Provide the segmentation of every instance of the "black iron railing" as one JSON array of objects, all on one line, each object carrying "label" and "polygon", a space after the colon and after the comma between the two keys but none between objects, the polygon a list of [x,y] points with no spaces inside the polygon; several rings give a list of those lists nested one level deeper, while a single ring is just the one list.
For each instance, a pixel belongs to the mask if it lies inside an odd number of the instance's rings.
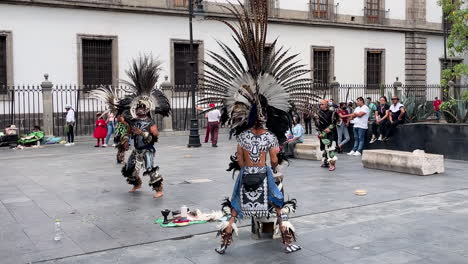
[{"label": "black iron railing", "polygon": [[[370,97],[374,102],[382,95],[389,97],[395,94],[400,96],[413,97],[419,102],[433,101],[435,97],[443,98],[446,89],[438,85],[417,84],[396,86],[392,84],[373,85],[332,83],[326,84],[317,83],[309,87],[305,87],[303,93],[308,94],[314,94],[316,98],[333,99],[336,103],[354,101],[359,97]],[[52,90],[53,120],[53,133],[57,136],[64,136],[64,128],[66,117],[65,106],[71,105],[76,114],[76,135],[92,135],[94,130],[96,113],[104,111],[107,107],[103,103],[89,97],[88,91],[91,87],[82,87],[74,85],[55,85]],[[36,125],[43,126],[43,92],[40,85],[8,86],[5,93],[0,101],[0,131],[13,124],[18,128],[20,134],[28,133]],[[191,91],[180,87],[173,87],[172,92],[169,93],[172,110],[172,128],[178,132],[190,129],[191,109]],[[206,127],[206,117],[199,110],[197,117],[201,128]],[[460,95],[463,91],[468,90],[468,86],[455,85],[453,93]],[[165,129],[161,116],[155,116],[155,122],[161,130]],[[128,89],[123,85],[118,91],[121,97],[127,93]],[[196,88],[196,102],[203,98],[203,93]],[[196,105],[203,109],[208,109],[208,104]]]},{"label": "black iron railing", "polygon": [[386,19],[386,15],[387,11],[382,9],[366,8],[368,7],[364,8],[364,17],[365,23],[370,24],[381,24],[381,25],[385,24]]},{"label": "black iron railing", "polygon": [[325,3],[322,1],[313,0],[309,2],[309,19],[314,20],[316,19],[321,20],[334,20],[335,18],[335,6],[330,4]]}]

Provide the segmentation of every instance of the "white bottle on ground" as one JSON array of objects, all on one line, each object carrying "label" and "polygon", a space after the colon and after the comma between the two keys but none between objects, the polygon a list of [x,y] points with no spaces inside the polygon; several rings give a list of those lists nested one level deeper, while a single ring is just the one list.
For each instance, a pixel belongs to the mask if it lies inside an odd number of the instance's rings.
[{"label": "white bottle on ground", "polygon": [[54,226],[55,226],[55,233],[54,240],[56,241],[60,241],[62,236],[62,232],[61,223],[59,219],[56,219]]}]

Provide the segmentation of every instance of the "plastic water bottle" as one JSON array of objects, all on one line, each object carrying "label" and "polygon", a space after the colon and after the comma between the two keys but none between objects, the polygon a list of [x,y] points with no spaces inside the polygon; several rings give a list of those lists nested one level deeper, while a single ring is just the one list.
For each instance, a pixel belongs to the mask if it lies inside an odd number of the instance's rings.
[{"label": "plastic water bottle", "polygon": [[55,241],[59,241],[61,240],[62,232],[61,223],[59,219],[56,219],[55,224],[55,234],[54,239]]},{"label": "plastic water bottle", "polygon": [[183,218],[187,218],[188,216],[188,210],[187,206],[184,205],[182,206],[180,212],[181,210],[181,217]]}]

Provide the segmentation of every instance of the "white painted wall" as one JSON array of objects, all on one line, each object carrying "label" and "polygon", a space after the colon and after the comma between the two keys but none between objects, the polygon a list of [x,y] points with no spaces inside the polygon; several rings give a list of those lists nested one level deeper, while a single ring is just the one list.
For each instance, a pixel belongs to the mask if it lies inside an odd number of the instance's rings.
[{"label": "white painted wall", "polygon": [[387,0],[386,2],[385,0],[385,5],[384,9],[387,10],[391,9],[390,10],[387,15],[387,18],[392,19],[406,20],[406,0]]},{"label": "white painted wall", "polygon": [[[188,39],[188,22],[186,18],[136,14],[69,9],[57,9],[38,7],[7,5],[0,5],[0,13],[9,15],[0,17],[1,29],[13,31],[14,78],[15,84],[40,82],[44,73],[48,72],[53,83],[77,83],[77,34],[117,35],[119,47],[119,65],[120,79],[125,77],[124,71],[133,57],[141,53],[151,52],[163,61],[164,74],[170,75],[170,38]],[[291,48],[292,52],[300,53],[304,63],[310,64],[310,46],[315,45],[335,46],[335,75],[341,83],[364,83],[364,48],[386,48],[386,83],[392,83],[397,75],[403,80],[404,72],[404,34],[380,31],[279,25],[272,24],[268,33],[271,40],[279,36],[279,43]],[[233,43],[226,27],[214,21],[195,21],[194,28],[195,39],[204,39],[206,50],[218,50],[215,39]]]},{"label": "white painted wall", "polygon": [[426,20],[429,22],[437,23],[441,23],[442,21],[442,7],[437,4],[438,0],[426,0]]},{"label": "white painted wall", "polygon": [[302,11],[309,11],[309,1],[307,0],[278,0],[279,4],[279,7],[283,9],[297,10]]},{"label": "white painted wall", "polygon": [[338,4],[338,14],[350,15],[355,16],[363,16],[364,12],[363,10],[364,8],[364,1],[360,0],[335,0],[335,5]]},{"label": "white painted wall", "polygon": [[428,35],[427,38],[427,83],[432,84],[439,84],[441,77],[441,67],[440,58],[443,58],[444,54],[443,39],[441,36]]}]

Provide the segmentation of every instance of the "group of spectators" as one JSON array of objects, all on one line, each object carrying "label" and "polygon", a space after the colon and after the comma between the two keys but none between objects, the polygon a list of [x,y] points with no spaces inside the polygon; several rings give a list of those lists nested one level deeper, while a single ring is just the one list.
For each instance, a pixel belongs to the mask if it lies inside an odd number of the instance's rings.
[{"label": "group of spectators", "polygon": [[383,141],[387,141],[397,126],[404,123],[406,111],[404,105],[400,103],[398,96],[392,96],[391,100],[391,104],[389,104],[386,96],[381,96],[377,104],[373,102],[371,98],[367,97],[365,101],[363,97],[356,98],[356,108],[349,104],[345,107],[343,102],[342,108],[338,110],[339,121],[347,127],[338,128],[338,150],[342,152],[343,147],[349,140],[349,129],[353,130],[354,140],[354,146],[348,155],[360,156],[364,148],[367,132],[370,128],[372,135],[369,143],[372,144],[378,140]]},{"label": "group of spectators", "polygon": [[[320,111],[331,116],[322,118],[325,120],[331,120],[332,125],[326,124],[323,130],[330,131],[329,135],[332,135],[331,141],[335,142],[338,153],[343,153],[346,144],[350,142],[350,134],[353,133],[354,139],[354,145],[348,155],[360,156],[364,148],[368,129],[372,133],[370,145],[378,140],[383,141],[387,141],[394,131],[397,126],[404,123],[406,111],[398,96],[392,96],[390,104],[385,96],[381,96],[375,104],[370,97],[364,98],[359,96],[355,102],[343,102],[336,104],[333,99],[320,104]],[[304,138],[304,134],[312,134],[312,122],[314,118],[314,113],[311,105],[309,111],[304,112],[302,116],[304,121],[305,128],[301,127],[299,115],[294,116],[294,125],[292,129],[288,134],[288,142],[284,145],[284,149],[287,155],[292,156],[294,147],[297,143],[303,142]],[[319,123],[325,123],[319,120]]]}]

